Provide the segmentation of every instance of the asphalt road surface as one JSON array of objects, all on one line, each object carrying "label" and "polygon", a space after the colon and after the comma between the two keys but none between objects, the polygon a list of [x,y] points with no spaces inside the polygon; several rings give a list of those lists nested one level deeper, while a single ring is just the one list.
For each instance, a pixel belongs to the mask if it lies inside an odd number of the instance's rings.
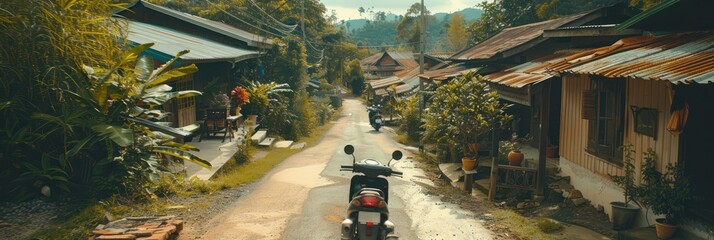
[{"label": "asphalt road surface", "polygon": [[343,111],[339,119],[318,144],[290,157],[270,172],[259,182],[254,190],[244,196],[228,211],[215,217],[211,222],[218,222],[203,238],[208,239],[340,239],[340,223],[345,218],[348,201],[349,182],[354,173],[338,171],[340,164],[350,164],[353,158],[342,151],[346,144],[354,145],[356,159],[373,158],[386,164],[394,150],[401,150],[405,155],[402,160],[392,164],[394,168],[404,172],[404,178],[389,178],[390,186],[390,220],[396,224],[396,231],[401,239],[492,239],[492,234],[479,223],[470,212],[461,210],[456,206],[440,202],[436,196],[428,195],[416,182],[431,184],[411,161],[412,154],[392,139],[393,134],[388,129],[384,128],[377,132],[368,123],[366,107],[357,99],[346,99],[343,103]]}]

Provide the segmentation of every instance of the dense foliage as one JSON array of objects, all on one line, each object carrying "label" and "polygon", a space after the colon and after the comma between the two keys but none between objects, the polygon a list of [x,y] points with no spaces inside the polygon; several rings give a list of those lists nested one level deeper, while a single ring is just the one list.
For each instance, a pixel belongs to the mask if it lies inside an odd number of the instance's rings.
[{"label": "dense foliage", "polygon": [[499,125],[503,126],[505,122],[510,120],[511,116],[504,112],[508,105],[501,103],[497,92],[490,89],[486,80],[472,72],[452,80],[448,83],[437,88],[430,100],[429,108],[426,112],[424,128],[425,132],[423,139],[424,143],[434,143],[442,145],[456,147],[456,150],[469,155],[476,153],[468,152],[468,143],[478,143],[481,135],[486,133]]},{"label": "dense foliage", "polygon": [[401,116],[400,124],[399,126],[401,131],[405,133],[409,141],[413,142],[417,142],[421,139],[420,127],[421,129],[420,111],[419,107],[420,103],[419,98],[421,96],[416,94],[406,98],[401,98],[397,101],[396,108],[397,113]]},{"label": "dense foliage", "polygon": [[0,97],[1,125],[0,142],[4,148],[0,160],[4,167],[0,174],[0,195],[4,199],[24,200],[40,194],[57,197],[67,192],[80,193],[109,194],[120,192],[143,195],[152,195],[151,181],[157,178],[163,162],[181,159],[195,162],[207,167],[211,165],[188,153],[194,147],[174,143],[152,133],[127,118],[159,119],[166,115],[156,107],[173,98],[195,96],[201,93],[193,91],[172,92],[166,81],[196,71],[193,65],[169,69],[170,64],[154,69],[152,62],[137,56],[150,45],[140,45],[129,51],[121,44],[123,22],[110,18],[112,11],[118,7],[109,1],[21,1],[9,0],[0,4],[0,23],[4,30],[0,34],[1,49],[0,68],[0,83],[3,87]]},{"label": "dense foliage", "polygon": [[[484,11],[481,18],[471,23],[468,28],[471,35],[470,39],[471,43],[480,42],[494,35],[504,28],[522,25],[586,11],[623,2],[620,0],[540,0],[532,1],[510,0],[497,0],[493,1],[485,1],[476,5]],[[655,5],[662,0],[629,0],[630,6],[646,9]]]},{"label": "dense foliage", "polygon": [[348,69],[348,73],[347,78],[348,84],[351,88],[353,95],[357,96],[361,95],[365,87],[365,80],[364,73],[361,67],[359,60],[355,59],[349,63]]}]

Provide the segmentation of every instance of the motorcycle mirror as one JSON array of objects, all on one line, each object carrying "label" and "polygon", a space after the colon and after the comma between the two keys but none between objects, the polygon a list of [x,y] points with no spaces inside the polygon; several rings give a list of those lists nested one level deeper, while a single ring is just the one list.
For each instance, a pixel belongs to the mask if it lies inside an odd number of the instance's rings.
[{"label": "motorcycle mirror", "polygon": [[397,150],[392,153],[392,159],[395,160],[399,160],[401,159],[403,155],[401,151]]},{"label": "motorcycle mirror", "polygon": [[354,152],[354,148],[353,146],[348,144],[348,146],[347,144],[344,148],[344,152],[349,155],[353,154]]}]

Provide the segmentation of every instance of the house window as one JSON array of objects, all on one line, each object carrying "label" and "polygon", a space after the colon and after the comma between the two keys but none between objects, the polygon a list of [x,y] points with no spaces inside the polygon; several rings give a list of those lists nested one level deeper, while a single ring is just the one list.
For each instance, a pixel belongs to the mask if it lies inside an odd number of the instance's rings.
[{"label": "house window", "polygon": [[623,79],[613,79],[597,77],[592,77],[590,89],[583,92],[583,99],[582,114],[583,118],[588,120],[588,142],[586,150],[587,152],[607,161],[618,165],[622,165],[622,152],[620,148],[623,144],[624,132],[624,116],[625,94],[624,96],[625,83]]}]

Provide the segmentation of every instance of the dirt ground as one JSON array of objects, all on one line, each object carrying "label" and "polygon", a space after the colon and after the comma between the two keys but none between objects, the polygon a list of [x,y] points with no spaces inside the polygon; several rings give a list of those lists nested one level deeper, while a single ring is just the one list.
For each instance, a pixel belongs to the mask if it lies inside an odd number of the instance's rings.
[{"label": "dirt ground", "polygon": [[[423,165],[421,167],[427,169],[429,178],[435,183],[437,187],[423,185],[424,188],[441,197],[442,201],[457,204],[462,208],[479,214],[485,214],[491,209],[497,208],[512,209],[528,219],[544,217],[563,223],[565,230],[550,235],[557,239],[566,239],[571,240],[584,239],[615,239],[617,233],[613,230],[606,214],[587,204],[576,206],[571,202],[565,199],[561,195],[548,190],[544,201],[537,207],[532,206],[519,210],[515,209],[516,203],[521,202],[512,198],[508,199],[499,199],[494,203],[488,201],[483,193],[475,193],[476,197],[450,185],[446,180],[440,178],[440,174],[437,169],[431,169]],[[520,239],[511,232],[508,227],[497,223],[487,218],[481,219],[487,228],[497,234],[497,239]],[[501,205],[504,201],[508,204]]]}]

